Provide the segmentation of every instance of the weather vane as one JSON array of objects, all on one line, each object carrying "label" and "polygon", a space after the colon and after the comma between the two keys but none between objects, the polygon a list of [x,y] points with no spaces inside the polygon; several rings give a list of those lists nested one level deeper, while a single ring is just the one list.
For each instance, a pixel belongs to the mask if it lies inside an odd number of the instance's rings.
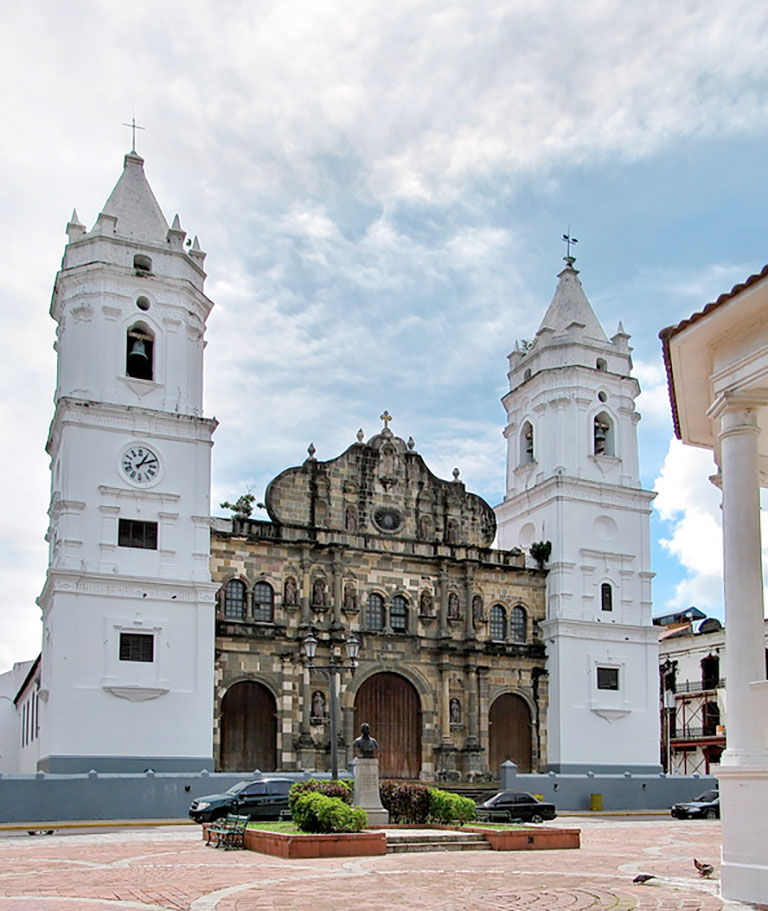
[{"label": "weather vane", "polygon": [[571,236],[570,230],[570,226],[568,226],[568,233],[562,235],[562,239],[566,242],[567,248],[567,254],[564,260],[570,267],[575,262],[575,258],[571,254],[571,247],[578,243],[578,239]]},{"label": "weather vane", "polygon": [[135,152],[136,150],[136,130],[146,130],[143,126],[136,124],[135,113],[130,123],[123,123],[123,126],[131,128],[132,132],[132,151]]}]

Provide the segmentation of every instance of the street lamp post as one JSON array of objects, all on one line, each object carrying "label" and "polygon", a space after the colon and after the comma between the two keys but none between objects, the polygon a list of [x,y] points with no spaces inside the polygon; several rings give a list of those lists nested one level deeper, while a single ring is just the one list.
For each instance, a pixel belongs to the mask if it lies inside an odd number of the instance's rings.
[{"label": "street lamp post", "polygon": [[316,654],[318,642],[311,631],[302,642],[302,647],[310,670],[315,669],[323,672],[328,676],[330,693],[330,729],[332,776],[334,780],[338,778],[338,725],[337,721],[338,710],[337,678],[345,670],[355,671],[360,644],[358,639],[350,632],[345,641],[345,651],[349,663],[345,664],[331,653],[328,665],[314,665],[314,658]]}]

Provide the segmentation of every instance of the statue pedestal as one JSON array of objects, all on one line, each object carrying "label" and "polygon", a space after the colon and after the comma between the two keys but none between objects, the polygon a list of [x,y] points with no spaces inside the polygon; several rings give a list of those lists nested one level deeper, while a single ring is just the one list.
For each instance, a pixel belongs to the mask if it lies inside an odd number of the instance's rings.
[{"label": "statue pedestal", "polygon": [[358,806],[365,810],[369,826],[378,826],[387,825],[389,821],[389,813],[382,805],[379,792],[378,760],[374,758],[356,758],[354,762],[354,788],[353,805]]}]

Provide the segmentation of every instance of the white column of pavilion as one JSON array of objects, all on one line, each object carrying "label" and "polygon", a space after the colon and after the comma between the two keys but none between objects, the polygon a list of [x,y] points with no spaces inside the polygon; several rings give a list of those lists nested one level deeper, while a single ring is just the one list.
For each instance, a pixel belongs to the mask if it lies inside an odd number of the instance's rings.
[{"label": "white column of pavilion", "polygon": [[766,679],[762,559],[760,527],[760,488],[768,482],[768,266],[685,321],[661,332],[668,375],[676,433],[684,443],[711,449],[720,468],[722,491],[724,574],[726,709],[725,717],[727,746],[716,774],[719,780],[722,824],[721,892],[724,898],[757,903],[768,902],[768,853],[765,847],[765,820],[768,815],[768,683]]}]

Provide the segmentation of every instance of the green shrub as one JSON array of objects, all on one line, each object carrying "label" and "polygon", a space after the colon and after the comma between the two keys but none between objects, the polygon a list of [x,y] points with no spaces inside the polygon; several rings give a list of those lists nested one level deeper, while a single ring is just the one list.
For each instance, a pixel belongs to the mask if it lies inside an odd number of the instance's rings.
[{"label": "green shrub", "polygon": [[355,832],[362,830],[367,822],[367,816],[362,808],[348,806],[340,797],[329,797],[317,791],[309,791],[298,795],[292,804],[292,812],[293,820],[301,831],[312,833]]},{"label": "green shrub", "polygon": [[309,779],[305,781],[295,782],[291,787],[289,793],[289,805],[293,814],[294,804],[298,797],[304,794],[317,792],[329,797],[336,797],[351,805],[353,793],[351,780],[329,780]]},{"label": "green shrub", "polygon": [[390,822],[405,824],[423,824],[427,822],[429,816],[430,804],[429,791],[425,786],[418,784],[402,784],[391,781],[383,781],[380,786],[380,795],[383,806],[390,812]]},{"label": "green shrub", "polygon": [[463,824],[475,819],[475,803],[469,798],[436,788],[430,788],[428,792],[429,796],[429,815],[430,821],[440,824],[456,823]]}]

